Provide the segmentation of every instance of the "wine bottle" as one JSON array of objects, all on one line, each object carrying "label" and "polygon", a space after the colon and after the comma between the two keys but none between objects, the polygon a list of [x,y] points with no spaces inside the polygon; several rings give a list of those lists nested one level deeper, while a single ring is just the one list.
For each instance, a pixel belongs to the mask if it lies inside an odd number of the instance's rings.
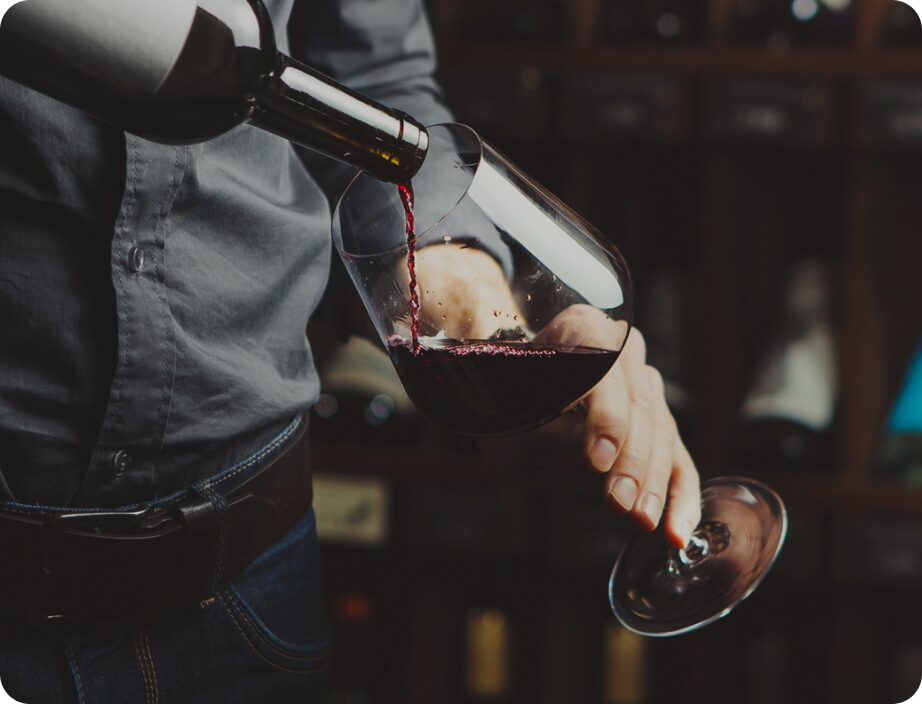
[{"label": "wine bottle", "polygon": [[741,408],[742,427],[736,435],[736,459],[744,465],[762,469],[783,467],[817,469],[827,454],[836,397],[836,360],[828,277],[825,268],[816,262],[804,262],[794,270],[785,291],[779,336],[769,350],[756,375],[755,381]]},{"label": "wine bottle", "polygon": [[648,679],[648,653],[647,642],[643,637],[625,629],[614,622],[609,622],[605,626],[603,645],[602,700],[605,704],[639,704],[648,701],[647,683]]},{"label": "wine bottle", "polygon": [[746,701],[750,704],[772,704],[789,700],[790,658],[788,637],[782,630],[769,630],[749,635],[746,641],[746,678],[748,694]]},{"label": "wine bottle", "polygon": [[31,0],[12,6],[0,24],[0,74],[100,118],[124,130],[150,140],[172,144],[204,142],[246,122],[366,171],[381,180],[404,183],[419,170],[428,147],[428,136],[423,126],[406,114],[379,105],[278,51],[267,9],[261,0],[156,0]]},{"label": "wine bottle", "polygon": [[498,3],[488,0],[469,0],[459,6],[463,8],[459,18],[459,38],[464,41],[510,41],[523,43],[537,41],[557,41],[563,38],[567,15],[567,7],[566,0],[514,0]]},{"label": "wine bottle", "polygon": [[877,477],[914,485],[922,485],[922,344],[920,344],[910,365],[886,424],[886,429],[877,447],[874,462],[874,472]]},{"label": "wine bottle", "polygon": [[914,8],[902,2],[894,2],[889,4],[881,30],[880,41],[881,46],[889,48],[902,47],[918,47],[922,42],[922,33],[920,25],[920,18]]},{"label": "wine bottle", "polygon": [[509,617],[503,610],[496,608],[473,608],[468,611],[466,622],[466,668],[465,687],[469,702],[499,702],[506,701],[512,690],[511,644],[511,629]]},{"label": "wine bottle", "polygon": [[922,643],[915,635],[915,640],[899,644],[896,649],[891,661],[892,665],[891,685],[892,696],[887,699],[899,702],[910,702],[918,699],[919,694],[922,690],[922,684],[920,684],[920,673],[922,673]]},{"label": "wine bottle", "polygon": [[852,0],[735,0],[732,16],[732,29],[734,37],[742,42],[764,44],[771,50],[778,51],[788,50],[792,45],[845,44],[850,40],[853,26]]},{"label": "wine bottle", "polygon": [[370,704],[374,699],[372,692],[375,685],[375,675],[373,668],[376,658],[374,648],[377,638],[375,619],[376,607],[374,597],[360,590],[336,594],[332,599],[331,608],[336,638],[334,656],[336,665],[329,700],[333,704]]},{"label": "wine bottle", "polygon": [[646,337],[648,362],[660,371],[663,377],[665,398],[683,438],[691,437],[691,424],[694,417],[695,402],[690,390],[692,385],[688,349],[693,330],[688,277],[683,272],[673,269],[665,269],[650,277],[651,281],[642,311],[644,332]]},{"label": "wine bottle", "polygon": [[[419,439],[423,431],[418,421],[418,414],[402,386],[386,354],[367,339],[353,336],[345,343],[327,352],[326,358],[318,358],[317,363],[323,392],[312,409],[312,427],[328,442],[352,442],[358,433],[368,442],[387,444],[412,442]],[[314,334],[311,340],[318,340],[318,335]]]},{"label": "wine bottle", "polygon": [[703,37],[704,17],[704,4],[683,2],[679,0],[609,0],[603,6],[600,24],[603,39],[618,43],[638,41],[643,42],[671,43],[700,41]]}]

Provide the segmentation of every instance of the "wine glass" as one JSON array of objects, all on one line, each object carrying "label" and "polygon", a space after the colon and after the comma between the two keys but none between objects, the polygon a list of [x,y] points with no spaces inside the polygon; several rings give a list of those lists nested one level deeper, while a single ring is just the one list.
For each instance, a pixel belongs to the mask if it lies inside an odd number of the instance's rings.
[{"label": "wine glass", "polygon": [[[554,418],[578,402],[612,367],[628,335],[632,313],[631,289],[627,269],[621,255],[569,209],[532,182],[468,128],[457,124],[429,127],[429,147],[425,163],[413,179],[417,307],[412,294],[404,190],[361,173],[355,177],[337,205],[333,218],[333,240],[412,401],[436,422],[458,433],[480,437],[501,436],[533,428]],[[444,282],[454,271],[434,270],[424,261],[434,250],[465,270],[465,297],[461,301]]]},{"label": "wine glass", "polygon": [[[454,432],[476,437],[497,437],[534,428],[575,407],[614,364],[630,333],[633,305],[629,271],[619,252],[585,221],[534,182],[465,125],[446,124],[429,127],[429,152],[412,183],[397,187],[359,172],[334,208],[332,231],[335,246],[411,399],[430,419]],[[685,551],[668,552],[661,531],[637,536],[620,556],[611,581],[612,608],[630,629],[651,634],[672,633],[708,622],[749,594],[777,554],[786,526],[781,500],[767,487],[730,479],[727,484],[704,485],[702,522]],[[747,588],[728,590],[719,578],[738,568],[729,581]],[[463,296],[450,283],[457,275],[466,277]],[[720,595],[708,600],[704,596],[712,586]],[[696,596],[685,609],[682,593]]]},{"label": "wine glass", "polygon": [[613,612],[625,628],[647,636],[672,636],[692,631],[722,618],[752,593],[768,572],[780,551],[787,532],[787,517],[784,505],[777,493],[760,482],[742,477],[720,477],[703,482],[701,496],[702,518],[684,549],[678,549],[667,543],[661,527],[651,533],[635,533],[622,550],[613,570],[609,584],[609,598]]}]

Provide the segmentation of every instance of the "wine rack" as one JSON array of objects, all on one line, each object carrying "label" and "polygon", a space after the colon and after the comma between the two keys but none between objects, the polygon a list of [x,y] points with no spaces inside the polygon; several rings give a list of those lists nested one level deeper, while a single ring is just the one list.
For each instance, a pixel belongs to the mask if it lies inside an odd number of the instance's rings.
[{"label": "wine rack", "polygon": [[[734,466],[730,450],[744,393],[777,312],[780,281],[790,263],[806,256],[823,261],[833,272],[839,387],[831,445],[820,465],[797,471],[780,464],[754,474],[779,490],[790,507],[791,532],[777,567],[754,595],[727,619],[686,637],[636,644],[613,627],[605,592],[608,570],[629,527],[601,505],[598,478],[581,470],[574,458],[542,447],[499,468],[485,463],[474,447],[446,437],[417,419],[420,440],[361,448],[315,435],[315,465],[333,474],[373,477],[391,487],[392,532],[383,547],[325,546],[331,599],[358,589],[378,600],[375,643],[386,643],[387,675],[367,673],[364,693],[371,702],[707,702],[867,704],[906,700],[922,675],[922,637],[916,596],[922,581],[922,487],[884,480],[873,473],[875,448],[910,355],[922,334],[922,198],[922,28],[896,0],[852,0],[848,4],[800,0],[799,14],[848,5],[848,19],[836,18],[818,32],[742,31],[740,0],[708,0],[683,20],[681,2],[580,0],[495,3],[430,0],[447,97],[458,116],[595,224],[623,250],[636,281],[640,328],[650,325],[660,309],[645,309],[664,276],[683,291],[681,347],[687,396],[677,415],[703,476],[754,472]],[[493,671],[469,673],[471,638],[502,654]],[[662,349],[657,365],[668,368],[674,360]],[[659,28],[656,13],[676,15]],[[333,689],[343,680],[334,664]]]}]

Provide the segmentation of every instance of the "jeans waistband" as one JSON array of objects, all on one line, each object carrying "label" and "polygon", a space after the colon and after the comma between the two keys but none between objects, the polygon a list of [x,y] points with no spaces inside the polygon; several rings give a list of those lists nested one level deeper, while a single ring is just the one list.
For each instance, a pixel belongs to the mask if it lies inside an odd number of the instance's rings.
[{"label": "jeans waistband", "polygon": [[[286,448],[289,440],[296,436],[299,429],[307,421],[305,416],[299,415],[270,440],[239,461],[208,478],[194,483],[191,487],[225,493],[232,490],[258,470],[263,463],[270,460]],[[114,507],[98,507],[80,508],[23,503],[12,501],[0,502],[0,510],[10,510],[20,513],[46,514],[51,513],[91,513],[136,511],[145,508],[154,508],[174,503],[186,496],[190,486],[172,494],[147,502],[140,502]]]}]

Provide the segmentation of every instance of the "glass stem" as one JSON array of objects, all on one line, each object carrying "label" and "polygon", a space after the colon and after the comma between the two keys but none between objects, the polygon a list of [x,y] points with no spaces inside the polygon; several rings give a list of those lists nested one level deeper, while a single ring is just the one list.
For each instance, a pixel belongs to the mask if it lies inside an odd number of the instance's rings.
[{"label": "glass stem", "polygon": [[730,545],[730,532],[728,526],[724,523],[716,521],[703,521],[692,534],[685,548],[669,550],[667,561],[667,570],[670,575],[677,576],[683,576],[688,574],[711,556],[724,551]]}]

